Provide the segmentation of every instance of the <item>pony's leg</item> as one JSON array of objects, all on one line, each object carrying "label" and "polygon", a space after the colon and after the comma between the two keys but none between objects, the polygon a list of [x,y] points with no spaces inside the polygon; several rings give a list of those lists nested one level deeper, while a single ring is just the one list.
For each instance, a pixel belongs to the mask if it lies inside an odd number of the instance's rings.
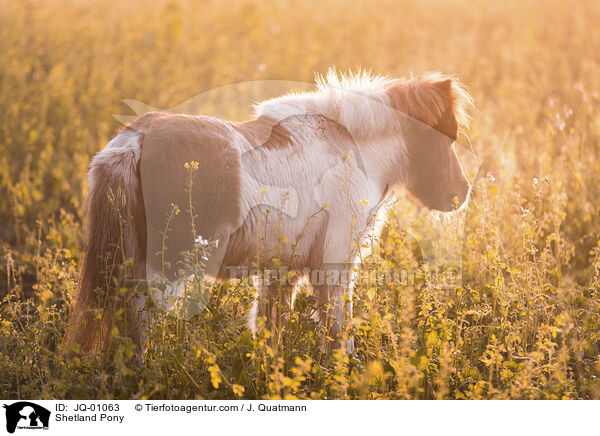
[{"label": "pony's leg", "polygon": [[[325,331],[325,338],[322,351],[328,353],[335,349],[342,348],[342,334],[344,322],[352,318],[352,301],[353,283],[351,279],[347,284],[341,278],[333,283],[325,283],[315,282],[313,277],[311,277],[311,283],[313,290],[316,294],[317,300],[319,320]],[[350,354],[354,352],[354,338],[349,338],[344,344],[343,350]],[[339,278],[343,275],[350,278],[353,274],[351,270],[345,269],[340,272]],[[337,273],[329,276],[338,276]]]},{"label": "pony's leg", "polygon": [[[348,214],[330,214],[322,252],[312,253],[311,257],[315,259],[322,259],[319,263],[312,266],[309,281],[317,300],[317,312],[318,318],[325,331],[325,336],[323,346],[323,352],[327,353],[334,349],[342,348],[341,336],[345,320],[352,319],[352,299],[355,275],[353,268],[356,264],[354,253],[347,248],[353,245],[352,231],[344,232],[338,229],[352,229],[352,223],[348,221]],[[345,342],[344,351],[351,354],[354,350],[354,342],[352,338]]]},{"label": "pony's leg", "polygon": [[150,305],[153,303],[149,297],[149,291],[146,276],[146,266],[145,258],[136,261],[135,273],[133,279],[130,283],[131,288],[128,292],[125,306],[127,310],[125,314],[127,326],[127,334],[135,346],[135,359],[138,366],[144,365],[144,358],[147,351],[149,337],[148,333],[150,324]]},{"label": "pony's leg", "polygon": [[270,333],[269,344],[273,350],[279,346],[283,330],[289,318],[289,314],[292,309],[292,294],[294,289],[295,283],[270,283],[259,286],[258,298],[254,302],[249,314],[248,325],[255,335],[258,327],[258,318],[261,317],[265,320],[265,327]]},{"label": "pony's leg", "polygon": [[291,299],[293,286],[288,284],[275,284],[267,286],[267,293],[266,298],[263,303],[263,312],[266,317],[266,321],[271,333],[271,348],[276,349],[279,345],[283,331],[289,317],[291,309]]},{"label": "pony's leg", "polygon": [[143,365],[145,355],[148,349],[149,341],[149,331],[151,320],[151,312],[149,306],[152,302],[148,296],[148,291],[144,286],[144,289],[134,289],[130,304],[127,305],[127,315],[129,331],[129,335],[136,347],[135,354],[138,365]]}]

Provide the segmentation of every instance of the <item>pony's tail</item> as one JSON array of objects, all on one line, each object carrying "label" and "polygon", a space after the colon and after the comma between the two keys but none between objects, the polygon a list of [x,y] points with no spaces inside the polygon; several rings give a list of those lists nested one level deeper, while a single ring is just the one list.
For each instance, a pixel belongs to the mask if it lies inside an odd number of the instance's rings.
[{"label": "pony's tail", "polygon": [[[91,352],[101,354],[108,348],[115,320],[115,311],[130,306],[127,295],[116,291],[123,288],[125,279],[132,276],[133,269],[145,256],[145,218],[139,171],[139,159],[141,151],[141,135],[129,129],[121,132],[99,153],[94,157],[90,166],[87,211],[86,242],[77,297],[63,343],[63,354]],[[126,319],[132,312],[126,309],[124,314]]]}]

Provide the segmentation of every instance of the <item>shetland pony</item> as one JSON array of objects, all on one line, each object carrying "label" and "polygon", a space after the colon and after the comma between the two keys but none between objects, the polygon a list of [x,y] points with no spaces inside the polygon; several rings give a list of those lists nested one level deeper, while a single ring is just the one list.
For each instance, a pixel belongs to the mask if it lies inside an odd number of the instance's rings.
[{"label": "shetland pony", "polygon": [[[317,298],[318,316],[326,330],[325,348],[341,346],[352,352],[352,341],[342,344],[339,340],[344,320],[352,314],[352,274],[364,247],[375,234],[385,212],[382,205],[393,186],[402,186],[426,208],[446,212],[457,209],[466,201],[470,188],[453,147],[460,128],[468,124],[467,110],[472,103],[467,91],[453,78],[436,72],[406,80],[394,80],[361,72],[340,76],[332,69],[325,77],[318,77],[315,92],[285,95],[255,105],[256,119],[240,124],[213,118],[153,112],[144,115],[124,128],[93,158],[90,166],[87,211],[87,239],[78,294],[65,339],[65,350],[102,352],[108,347],[115,311],[124,308],[130,336],[141,354],[146,340],[148,293],[118,297],[118,284],[128,277],[151,283],[158,275],[175,284],[166,292],[175,297],[182,292],[177,273],[182,254],[194,248],[195,239],[216,241],[206,266],[207,274],[223,280],[239,276],[237,266],[260,268],[291,268],[308,273],[306,278]],[[263,284],[249,318],[250,329],[256,329],[257,316],[264,316],[276,342],[281,329],[278,308],[293,304],[293,293],[300,275],[289,280]],[[322,282],[309,272],[323,269],[351,279]],[[171,213],[168,220],[172,230],[165,229],[166,213],[178,204],[183,213]],[[196,169],[190,180],[190,164]]]}]

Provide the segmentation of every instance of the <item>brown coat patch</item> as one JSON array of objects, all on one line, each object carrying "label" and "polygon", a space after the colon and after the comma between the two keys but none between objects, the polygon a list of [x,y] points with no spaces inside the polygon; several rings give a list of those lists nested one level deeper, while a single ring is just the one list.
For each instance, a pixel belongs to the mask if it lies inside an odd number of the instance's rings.
[{"label": "brown coat patch", "polygon": [[[147,240],[147,264],[154,272],[162,270],[162,255],[164,251],[166,264],[165,277],[172,280],[175,276],[184,251],[192,249],[194,241],[191,216],[189,207],[190,197],[193,205],[195,235],[211,240],[222,237],[223,229],[238,226],[241,219],[240,192],[240,175],[241,171],[240,154],[232,145],[232,133],[226,123],[207,117],[191,117],[172,115],[155,120],[150,131],[145,136],[140,165],[148,231]],[[163,235],[172,204],[179,207],[180,213],[172,218],[167,235],[166,246],[163,247]],[[189,178],[191,168],[185,169],[183,165],[193,161],[198,162],[198,170],[193,173],[193,182],[190,195]]]},{"label": "brown coat patch", "polygon": [[292,145],[291,132],[270,116],[260,116],[257,119],[235,125],[235,127],[253,147],[263,146],[267,149],[283,149]]}]

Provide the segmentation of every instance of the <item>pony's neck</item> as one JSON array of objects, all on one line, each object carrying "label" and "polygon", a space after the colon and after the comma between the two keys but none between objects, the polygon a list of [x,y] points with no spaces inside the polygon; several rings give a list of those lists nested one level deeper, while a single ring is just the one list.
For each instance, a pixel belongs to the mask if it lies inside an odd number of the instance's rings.
[{"label": "pony's neck", "polygon": [[378,190],[380,196],[383,196],[386,192],[390,192],[393,187],[397,185],[406,185],[409,168],[408,163],[408,158],[404,141],[400,135],[387,134],[371,138],[361,138],[357,143],[357,147],[361,155],[361,158],[364,165],[367,178],[372,185]]}]

